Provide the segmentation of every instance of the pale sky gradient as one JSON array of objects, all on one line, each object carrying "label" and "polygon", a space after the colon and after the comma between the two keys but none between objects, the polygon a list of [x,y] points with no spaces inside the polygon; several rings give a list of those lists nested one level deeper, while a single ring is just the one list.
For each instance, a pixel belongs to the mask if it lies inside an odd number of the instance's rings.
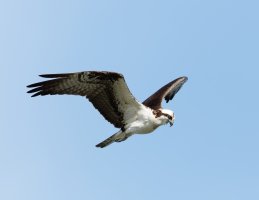
[{"label": "pale sky gradient", "polygon": [[[213,1],[197,0],[145,1],[94,0],[90,1],[80,0],[67,1],[47,0],[34,1],[30,0],[1,0],[0,5],[0,59],[1,73],[0,84],[1,90],[0,173],[0,200],[69,200],[73,199],[114,200],[165,199],[190,200],[259,200],[259,130],[258,126],[259,98],[259,2],[255,0],[221,0]],[[176,119],[174,127],[164,126],[149,135],[133,137],[122,143],[112,145],[104,149],[95,148],[96,144],[117,131],[113,126],[103,119],[88,101],[81,97],[69,96],[52,96],[32,98],[26,93],[26,85],[42,80],[37,74],[85,71],[87,70],[108,70],[123,73],[130,89],[137,99],[141,101],[168,82],[182,75],[188,76],[189,80],[171,102],[163,105],[175,111]]]}]

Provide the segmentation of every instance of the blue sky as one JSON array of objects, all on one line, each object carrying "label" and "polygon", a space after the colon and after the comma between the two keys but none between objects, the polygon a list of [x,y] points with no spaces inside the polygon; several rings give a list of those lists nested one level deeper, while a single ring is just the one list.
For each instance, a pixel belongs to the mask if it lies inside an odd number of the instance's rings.
[{"label": "blue sky", "polygon": [[[0,199],[10,200],[103,199],[133,199],[224,200],[259,199],[259,130],[258,126],[259,46],[259,25],[258,1],[221,0],[213,1],[198,0],[140,1],[97,0],[93,1],[50,1],[10,0],[0,2],[0,57],[1,75],[0,82],[2,96],[1,100],[0,165]],[[163,106],[174,110],[176,119],[174,127],[164,126],[149,135],[133,137],[123,143],[115,144],[104,149],[94,148],[96,144],[118,130],[104,120],[88,101],[81,97],[65,96],[52,96],[32,98],[26,93],[26,85],[42,80],[37,74],[85,71],[87,70],[108,70],[123,73],[130,89],[137,99],[141,101],[166,83],[182,75],[188,76],[189,80],[172,102]]]}]

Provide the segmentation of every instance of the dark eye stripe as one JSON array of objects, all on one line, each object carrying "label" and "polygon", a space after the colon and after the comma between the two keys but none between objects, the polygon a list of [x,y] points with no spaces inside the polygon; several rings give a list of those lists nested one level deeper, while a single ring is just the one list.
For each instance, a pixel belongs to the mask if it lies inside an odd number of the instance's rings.
[{"label": "dark eye stripe", "polygon": [[169,114],[161,113],[168,118],[170,120],[172,120],[172,116],[169,115]]},{"label": "dark eye stripe", "polygon": [[167,115],[168,119],[172,120],[172,118],[168,113]]}]

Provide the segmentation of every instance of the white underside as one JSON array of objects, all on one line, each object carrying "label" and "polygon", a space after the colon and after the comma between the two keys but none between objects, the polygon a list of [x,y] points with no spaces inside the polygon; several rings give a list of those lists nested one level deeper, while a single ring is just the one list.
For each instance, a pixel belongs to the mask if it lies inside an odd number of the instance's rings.
[{"label": "white underside", "polygon": [[[129,115],[129,119],[124,119],[126,123],[125,130],[124,132],[120,131],[116,133],[115,138],[120,141],[121,139],[121,141],[129,137],[134,134],[145,134],[153,132],[153,131],[161,125],[168,123],[168,119],[167,118],[163,116],[156,118],[151,109],[143,105],[141,105],[141,107],[136,111],[137,110],[132,111],[128,110]],[[135,114],[130,116],[130,112],[131,114]]]}]

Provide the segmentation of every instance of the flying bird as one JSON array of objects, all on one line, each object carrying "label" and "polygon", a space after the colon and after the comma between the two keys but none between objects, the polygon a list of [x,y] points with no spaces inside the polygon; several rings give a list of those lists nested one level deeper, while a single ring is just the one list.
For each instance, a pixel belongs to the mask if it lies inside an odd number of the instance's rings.
[{"label": "flying bird", "polygon": [[180,89],[188,79],[186,76],[180,77],[168,83],[153,94],[142,103],[137,100],[131,93],[122,74],[114,72],[102,71],[83,71],[85,72],[56,74],[50,74],[38,75],[41,77],[51,79],[46,81],[36,83],[26,86],[31,89],[27,93],[33,93],[31,97],[49,95],[61,95],[65,94],[72,95],[78,95],[86,97],[103,116],[108,121],[120,130],[114,134],[95,146],[102,148],[107,146],[114,142],[120,142],[125,140],[134,134],[144,134],[152,132],[161,125],[169,124],[172,126],[175,119],[174,112],[171,110],[162,108],[162,102],[164,98],[167,104]]}]

